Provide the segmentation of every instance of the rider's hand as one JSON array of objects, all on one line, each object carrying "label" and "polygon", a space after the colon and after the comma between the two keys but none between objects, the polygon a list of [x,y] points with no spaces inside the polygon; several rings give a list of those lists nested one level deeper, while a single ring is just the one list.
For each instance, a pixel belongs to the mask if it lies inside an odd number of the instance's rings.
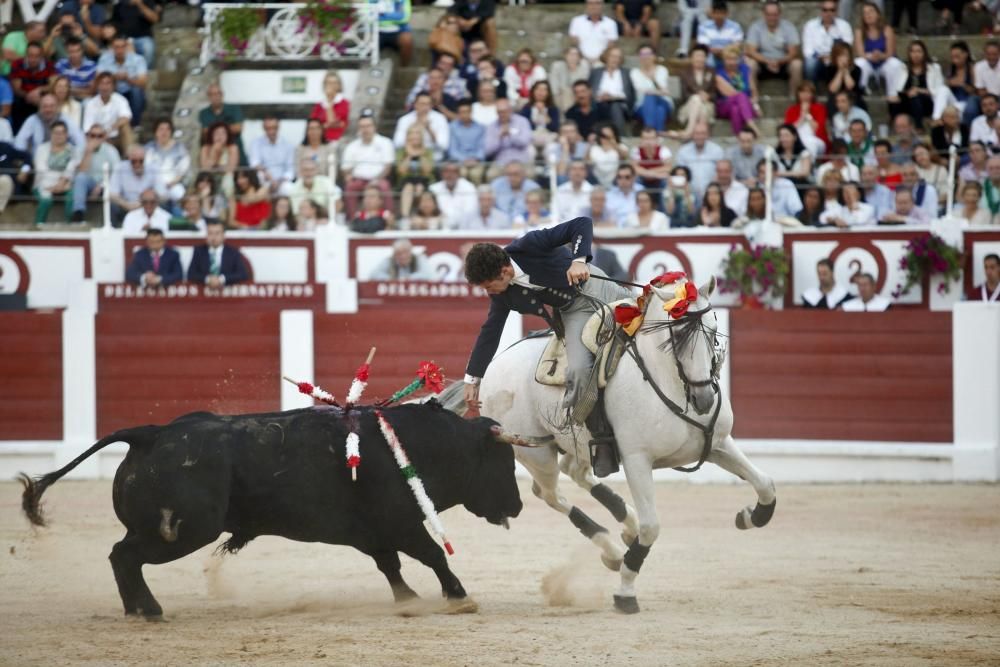
[{"label": "rider's hand", "polygon": [[464,395],[465,402],[467,409],[467,417],[475,417],[479,415],[479,409],[481,408],[482,404],[479,398],[479,384],[465,384]]},{"label": "rider's hand", "polygon": [[572,286],[583,282],[590,278],[590,273],[588,265],[584,262],[573,261],[567,273],[568,284]]}]

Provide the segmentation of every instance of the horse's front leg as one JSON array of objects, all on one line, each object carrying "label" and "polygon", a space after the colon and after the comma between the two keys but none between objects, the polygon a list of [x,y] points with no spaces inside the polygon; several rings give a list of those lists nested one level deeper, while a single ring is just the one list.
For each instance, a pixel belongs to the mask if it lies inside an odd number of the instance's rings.
[{"label": "horse's front leg", "polygon": [[626,546],[630,545],[638,534],[639,526],[637,513],[633,507],[626,502],[624,498],[594,476],[592,469],[587,461],[582,461],[574,455],[564,455],[560,460],[560,469],[579,486],[590,493],[592,497],[608,510],[611,514],[623,527],[621,538]]},{"label": "horse's front leg", "polygon": [[637,537],[631,542],[623,560],[623,565],[620,572],[621,582],[618,593],[614,595],[614,604],[616,609],[624,613],[637,613],[639,609],[635,591],[635,580],[652,545],[658,537],[660,527],[655,506],[655,489],[652,477],[652,464],[644,454],[639,453],[626,456],[623,461],[625,472],[638,516],[639,527]]}]

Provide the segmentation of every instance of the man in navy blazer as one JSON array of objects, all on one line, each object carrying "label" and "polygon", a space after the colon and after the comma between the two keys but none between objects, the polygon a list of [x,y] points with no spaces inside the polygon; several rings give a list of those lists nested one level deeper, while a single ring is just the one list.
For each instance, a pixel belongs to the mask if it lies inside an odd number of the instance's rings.
[{"label": "man in navy blazer", "polygon": [[590,445],[595,474],[603,477],[618,469],[613,435],[604,413],[602,394],[590,415],[580,415],[574,408],[587,387],[594,358],[582,343],[581,337],[584,326],[596,309],[591,301],[581,297],[582,293],[606,303],[631,296],[629,290],[607,281],[589,279],[591,275],[606,277],[599,268],[587,266],[592,259],[593,224],[591,218],[579,217],[551,228],[531,231],[503,248],[494,244],[480,243],[473,246],[466,257],[465,274],[469,283],[480,286],[490,294],[490,309],[473,349],[466,371],[465,401],[473,412],[482,406],[478,398],[480,381],[497,350],[508,314],[512,311],[543,317],[565,340],[568,362],[566,388],[563,406],[576,422],[585,422],[592,435]]},{"label": "man in navy blazer", "polygon": [[190,282],[201,284],[217,289],[224,285],[237,283],[248,280],[248,276],[243,256],[237,248],[224,243],[225,228],[220,220],[211,220],[206,222],[206,244],[195,247],[186,279]]},{"label": "man in navy blazer", "polygon": [[168,286],[179,282],[184,278],[179,253],[172,248],[165,245],[165,238],[162,230],[155,228],[149,228],[146,233],[146,246],[137,250],[134,254],[131,262],[126,270],[126,282],[145,287]]}]

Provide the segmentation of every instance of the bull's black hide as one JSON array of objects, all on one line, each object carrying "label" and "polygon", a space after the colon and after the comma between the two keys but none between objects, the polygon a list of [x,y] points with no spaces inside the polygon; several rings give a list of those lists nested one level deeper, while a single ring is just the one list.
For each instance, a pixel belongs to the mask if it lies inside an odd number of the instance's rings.
[{"label": "bull's black hide", "polygon": [[[349,545],[371,556],[390,583],[396,601],[416,596],[400,575],[399,551],[433,569],[447,598],[463,598],[467,593],[449,568],[444,553],[423,526],[423,516],[380,431],[372,409],[351,412],[360,430],[362,461],[357,482],[352,482],[345,461],[346,418],[338,408],[318,407],[277,413],[228,416],[200,413],[187,414],[164,426],[144,426],[120,431],[102,439],[66,467],[33,480],[22,474],[24,510],[33,524],[45,525],[38,503],[45,489],[89,456],[112,442],[125,441],[130,450],[116,473],[113,489],[113,507],[128,533],[113,547],[110,558],[126,613],[158,617],[163,612],[143,579],[141,565],[174,561],[216,540],[223,531],[232,535],[222,548],[235,553],[258,535],[276,535],[299,541]],[[465,420],[433,403],[389,408],[383,412],[399,436],[438,511],[459,505],[495,524],[517,515],[522,507],[514,476],[514,457],[510,446],[496,443],[489,419]]]}]

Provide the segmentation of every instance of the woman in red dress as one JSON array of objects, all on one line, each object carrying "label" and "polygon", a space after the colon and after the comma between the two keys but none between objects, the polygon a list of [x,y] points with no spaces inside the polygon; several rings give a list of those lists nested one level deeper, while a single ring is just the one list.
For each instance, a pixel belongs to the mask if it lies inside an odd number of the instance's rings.
[{"label": "woman in red dress", "polygon": [[784,123],[795,126],[803,144],[814,158],[825,153],[829,146],[830,142],[827,131],[827,108],[816,101],[816,90],[813,83],[808,81],[800,84],[797,90],[797,103],[792,105],[785,111]]},{"label": "woman in red dress", "polygon": [[229,206],[232,213],[231,223],[235,228],[263,229],[262,223],[270,217],[271,211],[271,205],[268,186],[261,185],[256,169],[242,169],[237,172],[235,179],[234,205]]},{"label": "woman in red dress", "polygon": [[334,142],[340,139],[347,128],[350,109],[350,104],[342,92],[342,81],[336,72],[330,71],[325,76],[323,81],[324,95],[325,99],[314,106],[309,118],[318,120],[323,124],[325,137],[328,142]]}]

